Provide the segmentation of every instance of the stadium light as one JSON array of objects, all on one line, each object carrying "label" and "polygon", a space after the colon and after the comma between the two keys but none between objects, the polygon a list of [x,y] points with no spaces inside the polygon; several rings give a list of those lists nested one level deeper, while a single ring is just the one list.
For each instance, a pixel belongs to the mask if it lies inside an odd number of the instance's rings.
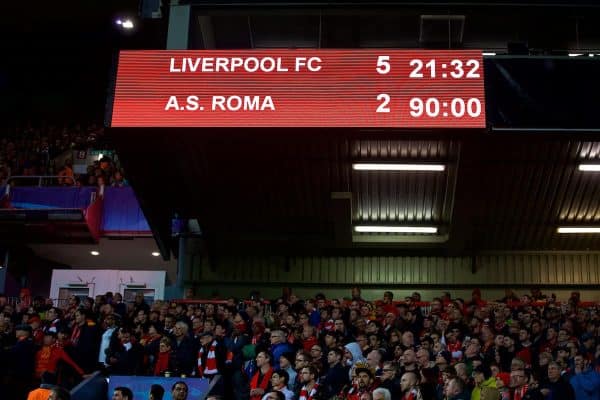
[{"label": "stadium light", "polygon": [[600,164],[579,164],[578,169],[580,170],[578,171],[596,172],[600,171]]},{"label": "stadium light", "polygon": [[370,163],[355,163],[351,165],[354,170],[373,171],[433,171],[440,172],[445,170],[445,165],[437,164],[392,164]]},{"label": "stadium light", "polygon": [[160,255],[160,253],[158,252],[152,252],[151,255],[155,257],[161,256]]},{"label": "stadium light", "polygon": [[430,227],[422,226],[424,227],[406,226],[355,226],[354,228],[356,232],[365,233],[413,233],[430,234],[434,234],[438,232],[438,227]]},{"label": "stadium light", "polygon": [[134,24],[132,20],[128,18],[124,19],[117,19],[115,22],[115,24],[120,26],[124,29],[129,30],[134,28]]},{"label": "stadium light", "polygon": [[574,226],[568,227],[564,226],[566,227],[558,227],[557,232],[560,233],[600,233],[600,227],[580,227]]},{"label": "stadium light", "polygon": [[97,251],[93,250],[94,251],[90,251],[90,254],[94,256],[97,256],[101,254]]}]

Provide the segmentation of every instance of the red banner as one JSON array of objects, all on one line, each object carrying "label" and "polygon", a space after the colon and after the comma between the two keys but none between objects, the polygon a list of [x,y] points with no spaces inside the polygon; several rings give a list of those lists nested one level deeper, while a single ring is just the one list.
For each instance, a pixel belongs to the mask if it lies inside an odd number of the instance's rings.
[{"label": "red banner", "polygon": [[318,50],[122,51],[119,59],[111,126],[116,127],[304,127],[485,128],[485,105],[482,51],[382,50]]}]

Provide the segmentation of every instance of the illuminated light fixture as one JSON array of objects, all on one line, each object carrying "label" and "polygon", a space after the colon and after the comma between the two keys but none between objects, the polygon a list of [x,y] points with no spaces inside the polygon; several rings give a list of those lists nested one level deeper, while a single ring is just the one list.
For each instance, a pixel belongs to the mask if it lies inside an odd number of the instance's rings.
[{"label": "illuminated light fixture", "polygon": [[133,21],[131,19],[127,19],[121,20],[122,19],[117,19],[115,22],[116,24],[120,26],[124,29],[133,29],[134,27]]},{"label": "illuminated light fixture", "polygon": [[483,52],[482,55],[485,56],[496,56],[496,53],[494,52]]},{"label": "illuminated light fixture", "polygon": [[580,53],[569,53],[568,56],[571,57],[576,57],[581,56],[584,54]]},{"label": "illuminated light fixture", "polygon": [[161,256],[160,255],[160,253],[158,252],[152,252],[151,255],[155,257]]},{"label": "illuminated light fixture", "polygon": [[440,172],[445,170],[445,165],[435,164],[392,164],[370,163],[356,163],[351,165],[354,170],[371,171],[436,171]]},{"label": "illuminated light fixture", "polygon": [[97,251],[93,250],[94,251],[90,251],[90,254],[94,256],[97,256],[101,254]]},{"label": "illuminated light fixture", "polygon": [[593,171],[597,172],[600,171],[600,164],[579,164],[578,169],[581,171]]},{"label": "illuminated light fixture", "polygon": [[413,233],[430,234],[434,234],[438,232],[438,227],[426,227],[404,226],[355,226],[354,228],[356,232],[367,233]]},{"label": "illuminated light fixture", "polygon": [[560,233],[600,233],[600,227],[579,227],[573,226],[575,227],[558,227],[557,232]]}]

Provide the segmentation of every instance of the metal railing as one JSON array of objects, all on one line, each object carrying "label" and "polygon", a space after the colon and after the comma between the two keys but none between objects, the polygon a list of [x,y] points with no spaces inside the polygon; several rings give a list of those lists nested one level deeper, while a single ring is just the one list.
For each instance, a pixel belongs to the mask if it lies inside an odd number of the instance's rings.
[{"label": "metal railing", "polygon": [[7,191],[11,183],[17,180],[21,181],[30,180],[37,180],[37,185],[29,185],[32,186],[39,186],[37,187],[47,186],[55,183],[61,180],[71,180],[71,186],[75,186],[76,181],[74,177],[69,176],[51,175],[24,175],[20,176],[12,176],[8,177],[7,182]]}]

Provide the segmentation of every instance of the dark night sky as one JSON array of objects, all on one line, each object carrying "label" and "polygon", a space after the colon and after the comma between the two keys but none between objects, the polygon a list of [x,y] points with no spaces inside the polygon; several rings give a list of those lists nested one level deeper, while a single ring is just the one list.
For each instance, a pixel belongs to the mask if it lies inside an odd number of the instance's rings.
[{"label": "dark night sky", "polygon": [[140,21],[137,31],[125,35],[117,29],[113,22],[120,14],[136,15],[138,2],[130,0],[101,0],[93,1],[67,0],[59,2],[18,2],[18,6],[11,2],[3,7],[0,26],[0,44],[3,54],[0,60],[0,104],[5,120],[42,118],[59,121],[64,118],[89,119],[101,121],[103,114],[112,63],[118,48],[160,48],[162,35],[160,21]]}]

